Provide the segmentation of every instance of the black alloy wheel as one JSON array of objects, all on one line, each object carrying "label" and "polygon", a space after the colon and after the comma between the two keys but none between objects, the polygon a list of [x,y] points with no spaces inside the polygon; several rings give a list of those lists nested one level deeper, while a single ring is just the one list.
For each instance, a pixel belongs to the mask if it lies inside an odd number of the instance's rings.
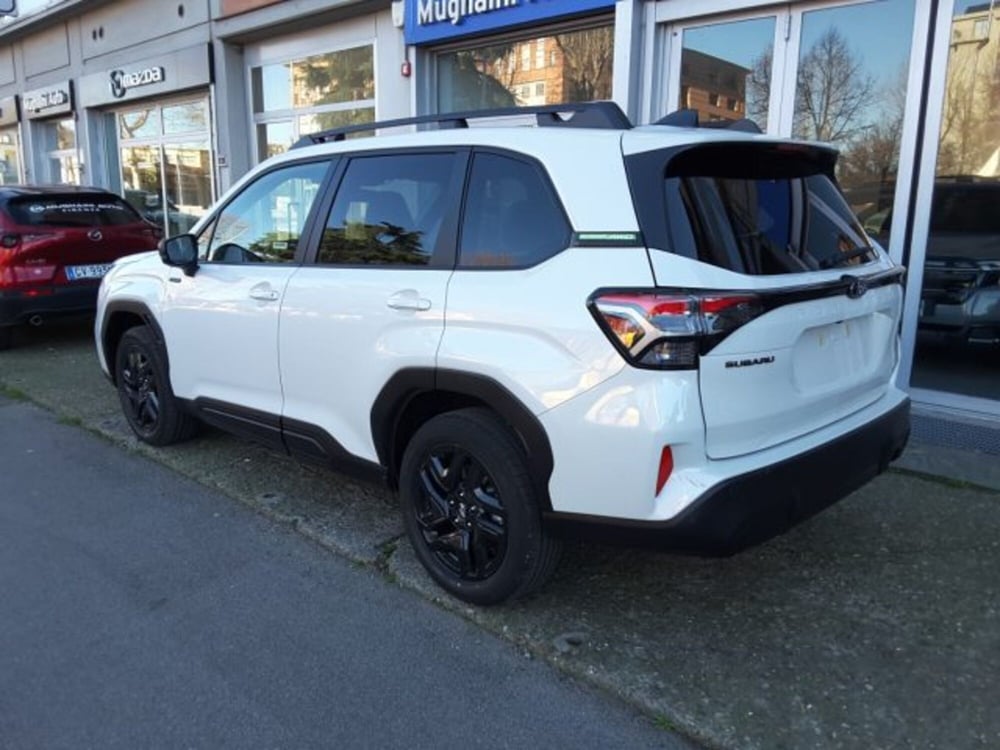
[{"label": "black alloy wheel", "polygon": [[124,364],[120,373],[120,384],[126,398],[123,402],[129,422],[138,433],[149,435],[155,433],[160,417],[160,400],[155,371],[148,354],[139,346],[131,346],[124,353]]},{"label": "black alloy wheel", "polygon": [[506,423],[486,408],[468,408],[436,415],[420,427],[407,444],[399,470],[399,491],[405,528],[415,554],[432,578],[446,591],[465,602],[482,605],[495,604],[532,593],[548,579],[558,563],[561,544],[544,533],[537,491],[522,442]]},{"label": "black alloy wheel", "polygon": [[494,574],[502,563],[507,550],[507,515],[496,484],[481,463],[467,452],[455,445],[438,449],[428,455],[420,470],[422,490],[416,511],[423,538],[440,563],[464,580],[473,581],[483,580]]},{"label": "black alloy wheel", "polygon": [[143,325],[128,329],[122,336],[115,355],[115,381],[124,414],[132,430],[140,440],[152,445],[163,446],[188,438],[196,432],[198,424],[196,419],[184,411],[171,389],[163,350],[150,330]]}]

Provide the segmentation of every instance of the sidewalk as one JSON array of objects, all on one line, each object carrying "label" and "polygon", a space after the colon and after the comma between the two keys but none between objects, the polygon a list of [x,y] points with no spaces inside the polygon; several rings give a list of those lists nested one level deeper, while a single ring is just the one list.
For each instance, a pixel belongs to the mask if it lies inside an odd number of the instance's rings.
[{"label": "sidewalk", "polygon": [[444,599],[410,554],[391,495],[214,432],[180,446],[157,451],[138,444],[128,433],[113,389],[99,373],[87,327],[67,325],[30,332],[17,348],[0,354],[0,394],[26,397],[128,449],[140,451],[293,527],[330,549],[378,570],[514,643],[527,656],[544,659],[645,709],[661,726],[674,728],[710,746],[732,748],[871,747],[970,748],[1000,746],[1000,574],[1000,492],[912,472],[945,472],[987,486],[996,472],[997,456],[946,453],[917,443],[889,473],[809,522],[759,548],[719,561],[583,545],[571,546],[554,580],[537,597],[511,606],[479,610]]}]

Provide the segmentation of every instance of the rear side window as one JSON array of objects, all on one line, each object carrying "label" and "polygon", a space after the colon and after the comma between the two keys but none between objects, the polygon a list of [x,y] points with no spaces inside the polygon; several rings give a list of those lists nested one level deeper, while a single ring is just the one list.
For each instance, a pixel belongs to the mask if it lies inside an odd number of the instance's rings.
[{"label": "rear side window", "polygon": [[456,163],[455,154],[417,154],[413,153],[354,158],[349,164],[331,209],[320,245],[317,261],[322,264],[398,266],[424,266],[431,263],[445,216],[449,208],[449,189]]},{"label": "rear side window", "polygon": [[460,266],[465,267],[521,268],[536,265],[566,248],[570,239],[570,227],[549,183],[538,167],[532,163],[491,153],[478,153],[474,157],[468,188],[461,235]]},{"label": "rear side window", "polygon": [[[767,275],[804,272],[859,264],[875,257],[868,238],[831,177],[832,159],[803,149],[739,145],[694,149],[664,166],[663,155],[655,151],[647,157],[660,160],[658,169],[636,168],[635,160],[648,156],[631,157],[630,178],[635,196],[661,195],[663,202],[658,205],[643,197],[636,206],[648,244],[658,249],[674,251],[713,265],[747,275]],[[659,180],[659,188],[636,181]]]},{"label": "rear side window", "polygon": [[18,198],[10,201],[7,208],[14,221],[21,225],[30,226],[91,227],[124,225],[140,222],[141,218],[127,202],[114,196],[71,195],[61,196],[38,196]]}]

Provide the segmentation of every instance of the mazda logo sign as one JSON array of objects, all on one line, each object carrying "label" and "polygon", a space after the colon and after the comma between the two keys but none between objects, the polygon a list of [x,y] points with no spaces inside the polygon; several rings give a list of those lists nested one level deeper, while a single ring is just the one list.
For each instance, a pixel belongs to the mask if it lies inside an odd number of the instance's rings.
[{"label": "mazda logo sign", "polygon": [[95,229],[89,232],[87,236],[91,240],[96,242],[103,239],[102,231]]},{"label": "mazda logo sign", "polygon": [[130,89],[161,83],[166,80],[165,69],[161,66],[155,66],[135,71],[112,70],[109,75],[109,85],[112,96],[119,99],[125,96]]}]

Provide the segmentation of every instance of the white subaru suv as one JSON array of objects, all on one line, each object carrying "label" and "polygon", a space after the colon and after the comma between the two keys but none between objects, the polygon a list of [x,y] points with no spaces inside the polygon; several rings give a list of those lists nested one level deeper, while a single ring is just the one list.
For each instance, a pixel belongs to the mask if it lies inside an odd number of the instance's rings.
[{"label": "white subaru suv", "polygon": [[[838,191],[832,148],[731,129],[698,127],[687,112],[635,129],[615,105],[604,102],[415,118],[317,133],[247,174],[187,235],[171,237],[155,252],[120,260],[102,282],[96,328],[97,351],[137,437],[156,446],[182,440],[202,421],[397,489],[408,536],[427,571],[446,591],[468,602],[490,605],[537,589],[556,566],[561,539],[572,536],[714,555],[731,554],[780,533],[864,484],[901,452],[909,431],[909,400],[894,384],[904,273],[865,234]],[[467,126],[471,119],[502,114],[533,117],[538,127]],[[431,122],[438,127],[366,139],[346,139],[354,131]]]}]

